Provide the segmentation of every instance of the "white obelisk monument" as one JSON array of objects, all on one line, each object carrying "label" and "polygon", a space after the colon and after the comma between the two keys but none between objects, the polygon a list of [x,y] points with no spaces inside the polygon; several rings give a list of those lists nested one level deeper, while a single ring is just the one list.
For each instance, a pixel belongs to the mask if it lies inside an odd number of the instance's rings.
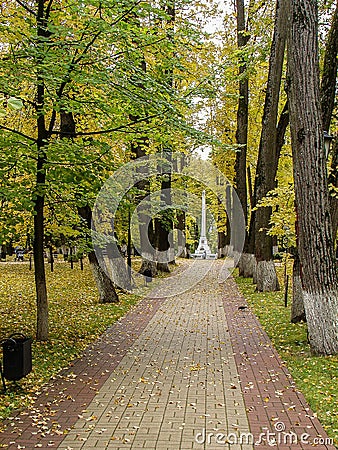
[{"label": "white obelisk monument", "polygon": [[199,243],[198,247],[195,253],[195,255],[200,255],[205,256],[206,260],[211,253],[207,240],[206,235],[206,207],[205,194],[205,190],[203,190],[202,195],[202,206],[201,225],[201,229]]}]

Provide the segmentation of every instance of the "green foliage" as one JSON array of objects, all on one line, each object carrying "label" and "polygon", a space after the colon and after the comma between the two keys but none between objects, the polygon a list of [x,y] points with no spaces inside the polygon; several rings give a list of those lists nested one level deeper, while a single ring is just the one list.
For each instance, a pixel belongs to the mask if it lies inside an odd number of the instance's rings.
[{"label": "green foliage", "polygon": [[[251,279],[245,279],[237,277],[236,281],[243,295],[265,329],[278,353],[285,362],[298,387],[304,395],[326,430],[329,436],[335,439],[336,445],[338,444],[338,413],[337,409],[338,397],[337,387],[338,379],[338,356],[319,357],[311,355],[307,339],[307,328],[305,323],[291,324],[290,319],[290,312],[291,294],[289,294],[289,305],[286,309],[284,305],[283,291],[270,293],[257,293]],[[281,285],[283,285],[282,280],[280,276]]]},{"label": "green foliage", "polygon": [[281,244],[287,247],[296,246],[295,224],[296,216],[295,214],[294,203],[295,202],[293,185],[291,183],[287,186],[279,187],[269,192],[267,196],[260,201],[255,209],[262,207],[272,207],[272,212],[270,220],[270,228],[268,234],[282,238]]},{"label": "green foliage", "polygon": [[[0,94],[2,105],[0,112],[0,141],[3,152],[0,167],[0,202],[3,198],[0,241],[7,242],[17,234],[17,222],[31,220],[34,199],[39,195],[45,195],[48,231],[56,233],[55,242],[58,238],[60,223],[68,223],[70,229],[76,226],[74,217],[78,205],[91,205],[104,181],[121,165],[130,159],[130,144],[146,138],[149,151],[154,152],[165,147],[181,150],[201,142],[211,142],[210,137],[195,128],[191,119],[195,95],[210,95],[210,89],[205,91],[211,72],[204,63],[206,43],[199,28],[199,19],[193,19],[192,11],[206,8],[204,2],[195,4],[183,1],[175,5],[175,31],[173,39],[171,19],[164,6],[152,2],[114,1],[98,2],[94,0],[75,3],[68,0],[52,1],[44,5],[44,26],[39,35],[36,4],[29,7],[8,0],[2,4],[1,15],[6,19],[1,23]],[[37,134],[37,121],[42,115],[46,131],[43,170],[46,174],[46,184],[36,186]],[[76,134],[62,138],[61,130],[62,114],[67,115]],[[43,104],[36,105],[38,88],[44,89]],[[27,219],[16,212],[28,211]],[[199,78],[201,66],[204,71],[203,81]]]}]

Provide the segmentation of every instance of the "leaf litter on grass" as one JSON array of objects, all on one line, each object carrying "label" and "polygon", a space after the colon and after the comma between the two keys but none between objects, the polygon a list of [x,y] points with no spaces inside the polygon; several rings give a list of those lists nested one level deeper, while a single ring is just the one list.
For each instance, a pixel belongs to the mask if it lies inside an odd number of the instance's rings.
[{"label": "leaf litter on grass", "polygon": [[29,265],[25,263],[0,263],[0,312],[2,319],[0,326],[0,340],[4,339],[14,332],[19,332],[33,337],[32,351],[33,355],[33,369],[31,373],[17,384],[7,382],[7,394],[1,394],[0,411],[0,421],[10,416],[13,410],[31,405],[43,385],[63,368],[68,366],[74,358],[82,354],[85,348],[105,331],[108,327],[122,316],[139,300],[138,296],[131,294],[120,294],[120,303],[98,304],[98,295],[89,265],[85,264],[83,272],[77,266],[73,269],[66,263],[57,262],[52,273],[46,268],[48,289],[50,338],[48,342],[38,342],[34,341],[36,323],[36,302],[34,280],[34,272],[29,270]]},{"label": "leaf litter on grass", "polygon": [[282,287],[281,291],[268,293],[256,292],[251,279],[236,277],[237,285],[270,338],[277,351],[286,364],[299,389],[303,393],[311,408],[317,416],[328,433],[329,437],[333,438],[337,446],[338,440],[338,392],[337,388],[338,382],[338,356],[312,356],[307,340],[307,328],[305,323],[292,324],[290,320],[291,314],[291,291],[289,295],[289,305],[285,309],[282,276],[279,276]]}]

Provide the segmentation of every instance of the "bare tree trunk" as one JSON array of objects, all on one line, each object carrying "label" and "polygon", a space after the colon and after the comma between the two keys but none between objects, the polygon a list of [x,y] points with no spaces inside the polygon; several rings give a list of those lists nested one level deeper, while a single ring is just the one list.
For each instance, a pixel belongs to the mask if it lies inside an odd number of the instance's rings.
[{"label": "bare tree trunk", "polygon": [[337,238],[338,224],[338,199],[336,190],[338,190],[338,140],[336,139],[333,146],[332,153],[332,160],[330,173],[328,182],[329,184],[329,189],[331,188],[332,192],[330,198],[330,208],[332,223],[333,239],[335,243]]},{"label": "bare tree trunk", "polygon": [[323,131],[319,83],[318,32],[318,8],[316,0],[291,0],[290,11],[291,15],[288,51],[288,86],[292,148],[293,152],[295,193],[299,227],[299,254],[301,263],[304,303],[308,327],[309,340],[312,351],[316,354],[338,354],[338,292],[332,233],[332,226],[329,208],[329,200],[327,186],[326,158],[323,140]]},{"label": "bare tree trunk", "polygon": [[239,275],[245,278],[249,278],[253,277],[253,275],[255,268],[256,263],[255,259],[254,254],[247,253],[243,253],[239,261],[238,265],[239,271]]},{"label": "bare tree trunk", "polygon": [[[103,268],[102,265],[106,263],[102,254],[99,262],[94,249],[88,254],[88,258],[92,271],[98,290],[100,303],[114,303],[119,301],[118,296],[116,292],[114,284],[112,280],[109,276],[109,268],[105,266]],[[78,213],[80,217],[84,220],[87,226],[88,230],[90,230],[92,217],[92,211],[89,205],[78,207]]]},{"label": "bare tree trunk", "polygon": [[112,279],[115,288],[119,288],[127,292],[132,290],[132,285],[129,273],[124,259],[120,253],[116,245],[107,244],[106,249],[109,263],[107,268],[109,277]]},{"label": "bare tree trunk", "polygon": [[[156,247],[159,253],[158,252],[157,270],[163,272],[170,272],[169,262],[174,262],[174,255],[171,253],[173,249],[172,235],[173,225],[170,209],[164,209],[159,216],[155,220],[155,225]],[[161,183],[161,203],[169,207],[171,204],[171,188],[172,156],[171,152],[164,152],[163,157],[168,163],[168,167],[164,166],[160,168],[162,178]]]},{"label": "bare tree trunk", "polygon": [[[239,85],[239,95],[237,111],[236,143],[241,146],[236,153],[235,170],[235,186],[237,194],[242,206],[245,220],[245,224],[247,224],[248,210],[247,185],[247,151],[248,129],[249,90],[249,82],[247,74],[247,66],[245,58],[240,57],[239,64],[239,74],[240,78]],[[246,27],[245,12],[245,7],[244,0],[236,0],[237,16],[237,44],[240,51],[247,45],[249,38]],[[246,234],[243,252],[238,261],[239,275],[242,276],[247,275],[251,270],[249,250],[249,242],[247,232]]]},{"label": "bare tree trunk", "polygon": [[[282,72],[285,48],[287,27],[287,4],[286,0],[278,0],[276,6],[276,11],[274,33],[271,49],[269,65],[269,71],[262,125],[262,130],[257,164],[255,186],[255,205],[268,194],[268,192],[275,188],[275,180],[278,164],[277,143],[277,121],[279,97]],[[279,284],[273,260],[272,247],[272,239],[268,232],[270,224],[270,219],[272,211],[270,207],[261,207],[256,211],[255,220],[255,255],[257,262],[257,291],[272,291],[279,290]]]},{"label": "bare tree trunk", "polygon": [[[48,340],[48,332],[49,328],[48,323],[48,303],[46,281],[44,255],[44,195],[38,195],[35,201],[34,209],[35,213],[34,218],[34,244],[33,248],[35,280],[37,301],[37,326],[36,339],[40,341]],[[39,171],[40,176],[37,176],[37,186],[43,183],[41,175],[43,172]]]},{"label": "bare tree trunk", "polygon": [[[45,149],[48,139],[44,113],[45,91],[43,76],[38,69],[37,82],[37,97],[36,106],[38,139],[37,140],[36,195],[34,202],[34,239],[33,248],[34,264],[35,280],[37,300],[37,331],[36,336],[37,340],[42,341],[48,340],[49,329],[48,322],[48,304],[44,257],[44,213],[45,195],[44,191],[45,187],[46,177],[45,165],[47,161]],[[43,42],[46,37],[46,29],[44,5],[44,0],[38,0],[37,19],[37,31],[38,37]],[[37,63],[42,63],[40,55]]]},{"label": "bare tree trunk", "polygon": [[178,256],[185,258],[187,257],[187,250],[185,242],[184,233],[185,235],[185,211],[178,211],[176,216],[177,220],[178,240]]},{"label": "bare tree trunk", "polygon": [[306,317],[305,312],[302,286],[301,275],[301,267],[298,252],[294,255],[293,270],[293,292],[291,314],[291,323],[297,323],[302,321],[306,321]]},{"label": "bare tree trunk", "polygon": [[322,76],[320,90],[320,97],[322,113],[323,129],[328,132],[330,127],[331,120],[336,98],[336,85],[338,62],[337,58],[338,50],[338,3],[336,3],[336,7],[328,36],[327,36]]},{"label": "bare tree trunk", "polygon": [[[338,62],[338,3],[336,3],[336,8],[326,42],[325,54],[323,66],[323,72],[320,92],[323,123],[323,129],[328,132],[329,132],[331,120],[336,98],[336,85]],[[333,229],[333,238],[336,242],[338,223],[338,198],[334,188],[338,189],[338,143],[336,138],[332,150],[332,157],[331,168],[328,182],[331,194],[330,199],[330,207]]]},{"label": "bare tree trunk", "polygon": [[88,258],[96,284],[98,288],[99,298],[99,303],[116,303],[119,301],[118,296],[115,290],[115,287],[112,281],[100,264],[94,251],[92,251],[88,254]]}]

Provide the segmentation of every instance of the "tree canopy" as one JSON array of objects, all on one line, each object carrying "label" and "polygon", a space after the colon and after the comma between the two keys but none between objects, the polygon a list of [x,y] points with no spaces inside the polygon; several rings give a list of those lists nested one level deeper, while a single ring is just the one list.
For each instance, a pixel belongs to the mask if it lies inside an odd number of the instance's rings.
[{"label": "tree canopy", "polygon": [[[233,6],[206,1],[85,0],[79,3],[63,0],[6,0],[1,3],[0,86],[0,142],[2,153],[0,168],[0,243],[2,247],[20,245],[33,247],[38,313],[38,339],[48,339],[48,306],[44,254],[47,247],[76,244],[80,253],[90,255],[92,250],[89,233],[93,205],[105,181],[122,166],[137,157],[158,153],[180,152],[188,158],[197,151],[208,149],[210,159],[234,186],[241,201],[248,228],[245,251],[256,255],[258,290],[278,289],[277,279],[261,270],[261,263],[273,261],[273,248],[288,241],[288,248],[299,246],[298,218],[295,211],[301,211],[301,220],[306,220],[309,208],[299,209],[299,194],[295,196],[292,169],[297,158],[294,129],[295,114],[291,122],[292,142],[288,128],[289,111],[295,111],[296,98],[289,86],[293,44],[297,33],[290,35],[291,8],[284,2],[238,2]],[[335,97],[337,48],[337,12],[331,4],[322,3],[314,10],[315,34],[319,44],[313,63],[318,72],[314,81],[318,90],[316,107],[321,103],[321,122],[316,124],[332,134],[337,130]],[[128,240],[128,218],[139,202],[157,190],[179,186],[197,193],[202,187],[171,175],[176,171],[171,169],[137,186],[121,203],[113,230],[121,242]],[[157,251],[162,251],[173,228],[178,224],[186,234],[192,250],[196,243],[197,223],[183,208],[157,215],[152,222],[149,237]],[[333,150],[321,168],[315,161],[311,170],[324,180],[326,195],[324,216],[332,214],[331,240],[328,245],[328,257],[332,259],[337,230],[336,174],[338,147],[333,144]],[[219,255],[224,256],[229,251],[229,220],[217,199],[209,201],[218,227]],[[287,31],[289,35],[289,61],[284,50]],[[215,33],[207,26],[210,21],[219,24]],[[325,167],[331,165],[328,181],[323,175]],[[300,1],[302,7],[313,6],[311,0]],[[306,147],[309,155],[313,143],[310,139]],[[302,77],[300,69],[291,76]],[[169,207],[171,199],[162,197]],[[107,285],[108,290],[114,291],[114,285]],[[118,300],[116,294],[109,301]]]}]

